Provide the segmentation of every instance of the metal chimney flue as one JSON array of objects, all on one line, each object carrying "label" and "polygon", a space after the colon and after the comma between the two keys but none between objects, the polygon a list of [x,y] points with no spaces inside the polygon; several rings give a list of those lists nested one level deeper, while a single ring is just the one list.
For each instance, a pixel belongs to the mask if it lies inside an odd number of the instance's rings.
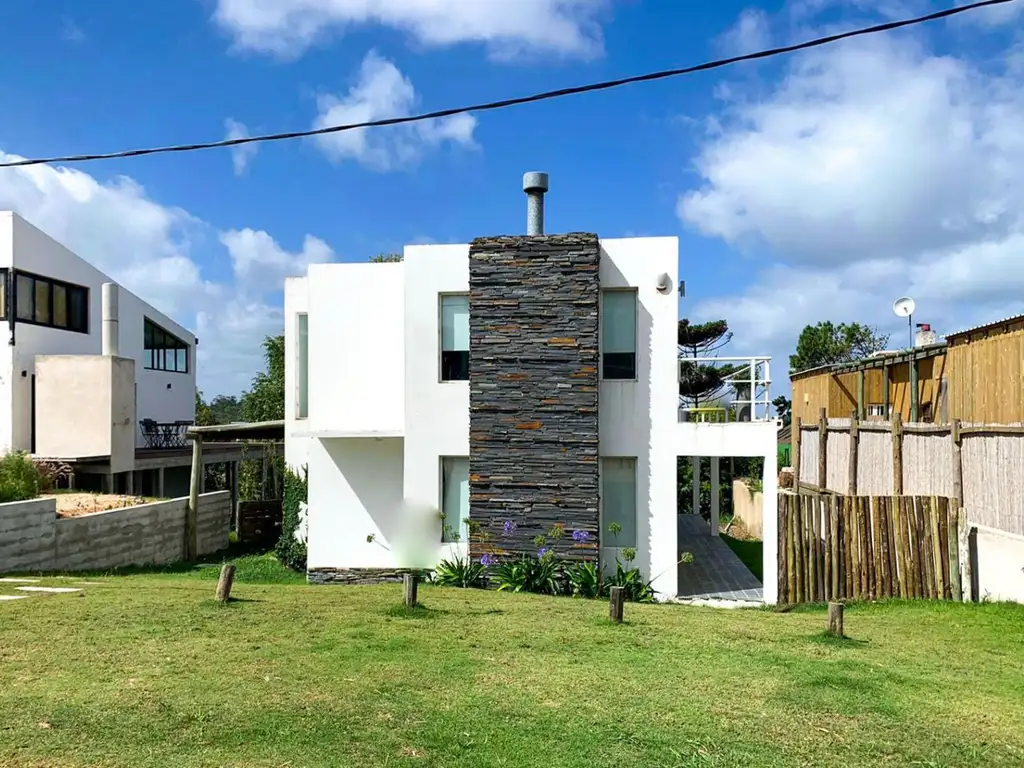
[{"label": "metal chimney flue", "polygon": [[101,292],[102,320],[101,353],[105,356],[119,356],[119,301],[118,285],[112,282],[102,283]]},{"label": "metal chimney flue", "polygon": [[527,196],[527,235],[532,236],[544,234],[544,196],[549,188],[549,178],[547,173],[539,172],[527,172],[523,178],[523,189]]}]

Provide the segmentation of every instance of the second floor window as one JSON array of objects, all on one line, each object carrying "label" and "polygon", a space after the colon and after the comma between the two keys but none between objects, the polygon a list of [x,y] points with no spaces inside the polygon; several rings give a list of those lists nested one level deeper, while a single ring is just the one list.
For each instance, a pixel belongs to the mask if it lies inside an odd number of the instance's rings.
[{"label": "second floor window", "polygon": [[189,373],[189,345],[178,337],[165,330],[148,319],[144,319],[144,347],[143,366],[146,369],[172,372]]},{"label": "second floor window", "polygon": [[465,295],[442,295],[440,304],[441,324],[441,342],[440,377],[441,381],[460,381],[469,379],[469,297]]},{"label": "second floor window", "polygon": [[300,312],[297,316],[297,348],[298,356],[296,414],[297,418],[308,418],[308,370],[309,366],[308,343],[308,315]]},{"label": "second floor window", "polygon": [[633,380],[637,378],[637,365],[636,344],[637,291],[628,289],[613,289],[602,292],[601,318],[602,378],[613,380]]},{"label": "second floor window", "polygon": [[39,276],[18,272],[15,281],[15,316],[18,321],[88,334],[88,289],[82,286],[75,285]]}]

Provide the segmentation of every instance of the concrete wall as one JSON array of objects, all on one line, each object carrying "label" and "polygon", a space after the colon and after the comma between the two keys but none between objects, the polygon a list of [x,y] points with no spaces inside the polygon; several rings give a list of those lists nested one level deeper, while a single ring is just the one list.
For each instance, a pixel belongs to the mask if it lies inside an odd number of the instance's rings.
[{"label": "concrete wall", "polygon": [[308,418],[298,418],[297,394],[299,385],[298,376],[298,315],[308,313],[308,277],[286,278],[284,286],[284,334],[286,363],[285,368],[285,457],[288,464],[295,472],[308,465],[309,446],[312,440],[308,435]]},{"label": "concrete wall", "polygon": [[977,598],[981,600],[1000,600],[1024,603],[1024,537],[983,526],[977,526],[972,556],[974,573],[973,578]]},{"label": "concrete wall", "polygon": [[749,486],[742,480],[734,480],[732,484],[732,512],[733,516],[743,522],[749,534],[760,540],[763,536],[763,494],[759,491],[751,493]]},{"label": "concrete wall", "polygon": [[[187,498],[181,498],[72,518],[57,519],[55,499],[35,500],[0,504],[0,572],[32,573],[105,569],[127,566],[171,563],[183,560]],[[223,491],[200,495],[198,515],[198,550],[200,554],[214,553],[227,546],[231,515],[230,492]]]},{"label": "concrete wall", "polygon": [[[37,355],[101,354],[101,285],[110,278],[17,215],[0,211],[0,268],[15,268],[89,288],[89,334],[22,323],[16,323],[13,346],[0,342],[0,452],[11,450],[29,450],[31,443],[31,381]],[[137,387],[137,417],[161,421],[194,420],[196,352],[194,335],[162,313],[122,287],[119,292],[119,354],[135,360],[135,383]],[[188,374],[143,369],[143,326],[145,317],[191,345]],[[140,432],[136,427],[134,438],[136,446],[144,445]],[[4,322],[4,334],[10,342],[9,326]],[[158,287],[154,287],[154,300],[159,298]]]}]

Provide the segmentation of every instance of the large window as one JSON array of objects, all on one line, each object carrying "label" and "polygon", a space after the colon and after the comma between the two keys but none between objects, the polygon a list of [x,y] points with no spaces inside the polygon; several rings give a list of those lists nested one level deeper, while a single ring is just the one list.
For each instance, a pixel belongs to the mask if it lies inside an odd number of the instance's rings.
[{"label": "large window", "polygon": [[[602,485],[601,492],[602,538],[603,546],[610,548],[635,548],[637,544],[637,513],[636,458],[603,458],[601,464]],[[614,522],[617,532],[613,533],[610,528]]]},{"label": "large window", "polygon": [[468,541],[469,496],[469,458],[443,457],[442,462],[442,542]]},{"label": "large window", "polygon": [[8,317],[7,313],[8,309],[7,304],[7,291],[8,269],[0,269],[0,319],[7,319]]},{"label": "large window", "polygon": [[26,273],[17,272],[14,286],[15,298],[15,315],[18,322],[25,322],[83,333],[89,333],[88,304],[88,288]]},{"label": "large window", "polygon": [[469,297],[465,295],[442,295],[440,304],[441,318],[441,381],[460,381],[469,379]]},{"label": "large window", "polygon": [[298,363],[296,410],[296,418],[308,418],[308,368],[309,364],[308,345],[308,314],[302,313],[297,315],[297,345]]},{"label": "large window", "polygon": [[174,335],[154,323],[147,318],[144,322],[144,369],[184,373],[189,373],[189,345]]},{"label": "large window", "polygon": [[602,315],[601,319],[602,339],[602,375],[603,379],[624,380],[637,379],[636,331],[637,299],[636,290],[607,290],[602,292]]}]

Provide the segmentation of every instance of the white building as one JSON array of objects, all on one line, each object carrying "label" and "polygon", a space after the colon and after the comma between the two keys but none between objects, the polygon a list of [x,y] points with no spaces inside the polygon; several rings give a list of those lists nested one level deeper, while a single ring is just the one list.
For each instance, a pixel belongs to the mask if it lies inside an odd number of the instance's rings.
[{"label": "white building", "polygon": [[[139,424],[144,420],[166,425],[195,420],[196,339],[193,334],[125,289],[113,285],[110,278],[11,211],[0,211],[0,305],[8,343],[0,345],[0,452],[19,450],[73,462],[77,473],[105,475],[128,473],[120,484],[150,480],[134,473],[160,468],[152,462],[136,462],[136,449],[145,449],[148,443]],[[110,311],[105,313],[101,296],[112,296]]]},{"label": "white building", "polygon": [[[567,537],[552,544],[566,557],[599,556],[607,565],[626,548],[636,548],[635,562],[663,598],[676,597],[679,554],[689,548],[677,519],[677,457],[764,455],[765,563],[775,559],[776,422],[763,411],[758,422],[718,424],[682,421],[678,395],[678,242],[676,238],[598,239],[595,234],[480,238],[471,244],[406,246],[403,263],[312,264],[306,277],[286,280],[286,458],[292,467],[308,467],[308,573],[310,581],[348,583],[392,578],[397,568],[427,565],[468,550],[465,517],[496,535],[493,540],[510,553],[537,549],[532,539],[556,524],[587,533],[584,544]],[[776,601],[774,572],[766,574],[763,599]],[[516,525],[511,538],[502,533],[505,520]]]}]

